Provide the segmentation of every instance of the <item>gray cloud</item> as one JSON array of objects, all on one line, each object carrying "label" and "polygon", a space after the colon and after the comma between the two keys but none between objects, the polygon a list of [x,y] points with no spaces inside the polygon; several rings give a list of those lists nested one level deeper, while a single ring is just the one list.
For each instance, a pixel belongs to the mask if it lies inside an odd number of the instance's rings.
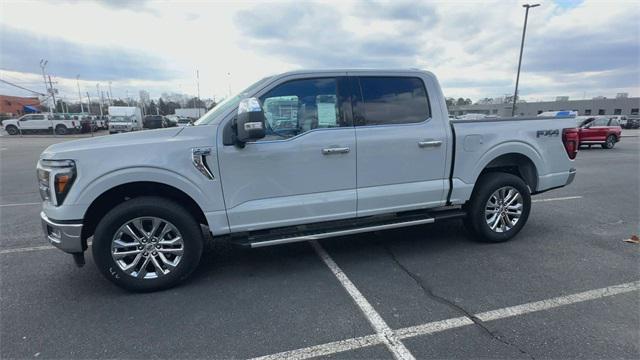
[{"label": "gray cloud", "polygon": [[[418,37],[392,36],[385,34],[370,34],[362,38],[358,38],[343,27],[340,14],[335,9],[315,3],[306,3],[294,4],[265,4],[259,5],[250,10],[241,11],[236,16],[236,23],[240,30],[249,40],[248,46],[270,56],[277,56],[287,61],[306,67],[406,67],[415,63],[415,59],[421,51],[421,44]],[[386,7],[392,7],[393,19],[414,22],[426,18],[405,11],[392,5],[382,5],[375,3],[365,11],[372,12],[377,18]],[[434,20],[435,16],[432,11],[428,17]],[[365,16],[364,12],[360,12],[359,16]]]},{"label": "gray cloud", "polygon": [[553,36],[536,39],[527,44],[526,53],[526,67],[528,71],[543,72],[570,72],[568,73],[599,71],[632,67],[640,70],[640,37],[637,30],[635,34],[621,32],[619,36],[611,37],[612,33],[578,34],[561,37]]},{"label": "gray cloud", "polygon": [[39,73],[39,61],[44,58],[49,60],[48,70],[52,73],[62,77],[73,78],[80,73],[84,79],[99,80],[167,80],[175,77],[176,73],[168,69],[169,65],[161,59],[139,52],[111,47],[87,46],[52,37],[44,37],[0,25],[0,68],[11,71],[34,73]]},{"label": "gray cloud", "polygon": [[405,0],[397,0],[395,1],[366,1],[358,4],[355,9],[355,15],[367,19],[380,19],[394,21],[401,21],[418,23],[422,26],[423,30],[435,26],[440,19],[434,6],[429,3]]},{"label": "gray cloud", "polygon": [[[129,10],[139,12],[146,12],[155,15],[159,15],[159,12],[150,5],[152,1],[144,0],[92,0],[103,6],[116,10]],[[70,1],[82,1],[80,0],[67,0]]]}]

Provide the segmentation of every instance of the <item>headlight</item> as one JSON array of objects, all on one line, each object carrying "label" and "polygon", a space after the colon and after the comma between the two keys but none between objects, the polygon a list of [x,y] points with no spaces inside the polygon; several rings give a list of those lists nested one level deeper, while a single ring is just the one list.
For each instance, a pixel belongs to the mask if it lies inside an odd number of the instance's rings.
[{"label": "headlight", "polygon": [[72,185],[76,177],[76,167],[74,161],[70,160],[39,160],[37,167],[37,172],[39,187],[39,191],[41,196],[44,201],[51,201],[54,205],[58,206],[62,204]]}]

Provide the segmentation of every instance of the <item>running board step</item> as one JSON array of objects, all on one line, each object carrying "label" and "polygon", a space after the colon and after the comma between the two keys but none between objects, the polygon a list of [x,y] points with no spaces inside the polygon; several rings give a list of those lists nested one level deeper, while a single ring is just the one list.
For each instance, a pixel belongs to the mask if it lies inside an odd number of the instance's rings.
[{"label": "running board step", "polygon": [[322,231],[299,232],[291,234],[283,234],[267,236],[263,235],[259,236],[250,236],[240,239],[235,239],[234,243],[243,246],[254,248],[306,241],[323,239],[333,237],[352,235],[361,233],[393,229],[433,223],[440,220],[460,218],[467,216],[465,212],[456,208],[455,210],[447,210],[428,213],[401,216],[384,221],[373,223],[372,222],[356,225],[349,227],[339,227]]}]

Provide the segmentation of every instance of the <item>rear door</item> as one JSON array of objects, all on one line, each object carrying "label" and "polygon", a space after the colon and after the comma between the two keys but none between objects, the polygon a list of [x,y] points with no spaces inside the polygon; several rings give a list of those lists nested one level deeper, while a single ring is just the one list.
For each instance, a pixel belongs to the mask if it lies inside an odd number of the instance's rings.
[{"label": "rear door", "polygon": [[222,185],[229,224],[232,232],[247,231],[347,218],[356,216],[356,155],[355,132],[352,125],[350,99],[342,93],[346,76],[323,76],[286,79],[259,94],[259,100],[264,110],[266,119],[266,137],[257,141],[248,143],[243,149],[233,145],[220,146],[218,152]]},{"label": "rear door", "polygon": [[357,159],[358,216],[363,216],[438,206],[444,204],[446,147],[446,133],[443,121],[436,121],[433,117],[424,79],[415,75],[403,76],[394,75],[386,76],[362,76],[352,77],[354,122],[356,131]]}]

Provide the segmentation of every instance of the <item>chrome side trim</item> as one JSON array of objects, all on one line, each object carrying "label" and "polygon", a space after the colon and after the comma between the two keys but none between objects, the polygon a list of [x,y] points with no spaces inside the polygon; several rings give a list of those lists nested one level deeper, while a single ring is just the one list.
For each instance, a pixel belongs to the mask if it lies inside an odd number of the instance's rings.
[{"label": "chrome side trim", "polygon": [[422,219],[409,221],[389,224],[369,226],[365,227],[316,234],[293,237],[288,238],[264,241],[260,242],[250,243],[250,247],[254,248],[270,246],[296,242],[315,240],[333,237],[349,235],[367,232],[405,227],[431,223],[435,222],[435,218],[426,218]]},{"label": "chrome side trim", "polygon": [[215,179],[213,175],[207,166],[205,157],[211,154],[211,148],[192,148],[192,162],[195,167],[206,177],[211,180]]}]

